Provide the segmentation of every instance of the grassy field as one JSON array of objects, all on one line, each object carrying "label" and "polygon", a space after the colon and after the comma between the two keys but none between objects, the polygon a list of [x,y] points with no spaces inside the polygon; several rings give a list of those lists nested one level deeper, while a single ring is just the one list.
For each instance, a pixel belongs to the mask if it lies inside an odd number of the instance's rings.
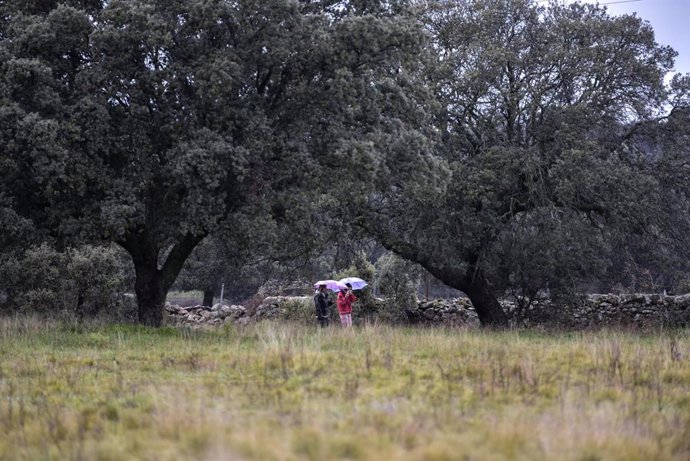
[{"label": "grassy field", "polygon": [[79,328],[14,319],[0,322],[0,460],[290,460],[367,459],[378,460],[685,460],[690,459],[690,331],[644,334],[613,332],[554,334],[527,332],[464,332],[445,330],[420,330],[371,326],[348,331],[266,323],[255,327],[209,332],[117,326]]}]

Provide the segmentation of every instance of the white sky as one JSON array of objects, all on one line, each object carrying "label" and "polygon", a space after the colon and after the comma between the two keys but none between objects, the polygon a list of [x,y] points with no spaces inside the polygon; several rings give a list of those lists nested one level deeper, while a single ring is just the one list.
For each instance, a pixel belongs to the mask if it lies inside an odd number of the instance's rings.
[{"label": "white sky", "polygon": [[[690,0],[579,0],[585,3],[598,3],[606,6],[610,15],[635,14],[645,20],[649,21],[655,32],[656,41],[660,44],[670,46],[679,53],[675,61],[675,72],[690,73]],[[576,0],[564,0],[568,3]]]}]

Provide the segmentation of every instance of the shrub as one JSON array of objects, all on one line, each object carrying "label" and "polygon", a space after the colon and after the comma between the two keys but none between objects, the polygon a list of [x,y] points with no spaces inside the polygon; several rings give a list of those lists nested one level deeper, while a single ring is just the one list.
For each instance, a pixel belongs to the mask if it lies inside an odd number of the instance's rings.
[{"label": "shrub", "polygon": [[73,316],[81,320],[103,314],[119,320],[127,319],[133,303],[124,297],[126,271],[116,247],[87,245],[60,251],[44,243],[4,257],[0,265],[0,292],[4,292],[5,311],[19,311],[31,313]]},{"label": "shrub", "polygon": [[124,292],[124,270],[119,264],[115,247],[93,246],[87,245],[77,248],[72,248],[67,251],[68,262],[66,268],[66,272],[73,298],[73,308],[78,317],[94,317],[105,307],[110,308],[117,297]]},{"label": "shrub", "polygon": [[44,314],[51,311],[66,310],[69,306],[69,302],[66,298],[67,280],[63,271],[67,263],[67,255],[59,252],[49,245],[45,243],[38,246],[32,247],[14,257],[12,263],[5,265],[5,270],[12,272],[9,278],[14,281],[14,285],[8,288],[14,293],[11,299],[14,303],[14,307],[20,311]]},{"label": "shrub", "polygon": [[306,325],[315,324],[315,310],[313,301],[311,297],[293,297],[289,298],[286,298],[282,305],[282,306],[285,311],[285,316],[286,320]]},{"label": "shrub", "polygon": [[384,298],[377,316],[384,321],[394,323],[399,323],[406,320],[406,311],[416,308],[418,300],[415,287],[418,285],[421,271],[418,266],[393,254],[386,254],[376,262],[377,275],[375,283]]}]

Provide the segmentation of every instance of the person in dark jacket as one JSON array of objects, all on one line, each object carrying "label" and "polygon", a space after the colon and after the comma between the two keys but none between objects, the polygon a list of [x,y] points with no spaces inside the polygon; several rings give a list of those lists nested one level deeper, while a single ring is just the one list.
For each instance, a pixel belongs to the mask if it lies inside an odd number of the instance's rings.
[{"label": "person in dark jacket", "polygon": [[333,301],[328,298],[327,289],[326,285],[320,285],[317,290],[314,296],[314,300],[316,311],[316,315],[320,326],[323,327],[328,326],[330,321],[330,312],[329,307],[333,305]]}]

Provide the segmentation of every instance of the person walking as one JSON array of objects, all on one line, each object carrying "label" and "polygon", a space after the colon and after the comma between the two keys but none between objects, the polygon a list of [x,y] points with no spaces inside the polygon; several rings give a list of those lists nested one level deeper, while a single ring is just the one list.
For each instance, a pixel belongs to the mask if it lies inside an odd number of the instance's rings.
[{"label": "person walking", "polygon": [[358,299],[352,292],[352,284],[346,283],[347,289],[343,289],[338,293],[337,300],[337,304],[342,326],[348,328],[352,326],[352,304]]},{"label": "person walking", "polygon": [[333,305],[333,301],[329,299],[326,289],[327,289],[327,285],[319,285],[316,291],[313,299],[315,304],[316,314],[318,322],[321,327],[325,327],[329,325],[330,321],[330,316],[329,307]]}]

